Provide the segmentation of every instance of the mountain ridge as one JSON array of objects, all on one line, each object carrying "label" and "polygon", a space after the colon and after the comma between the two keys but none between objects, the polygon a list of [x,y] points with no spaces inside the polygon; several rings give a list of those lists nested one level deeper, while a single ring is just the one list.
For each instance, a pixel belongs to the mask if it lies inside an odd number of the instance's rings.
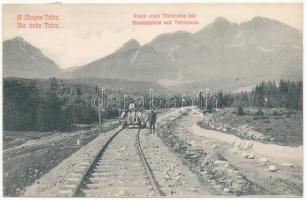
[{"label": "mountain ridge", "polygon": [[[217,76],[220,80],[225,77],[217,73],[223,70],[228,72],[232,69],[238,71],[237,76],[246,76],[250,69],[258,77],[268,74],[273,75],[269,77],[278,79],[287,74],[287,69],[290,64],[289,59],[295,62],[293,68],[301,68],[302,51],[298,50],[292,50],[293,46],[300,48],[302,47],[302,32],[281,22],[267,18],[261,17],[255,17],[249,21],[238,24],[230,22],[222,17],[218,17],[214,21],[195,33],[191,33],[186,31],[177,31],[173,33],[168,33],[160,34],[149,42],[132,50],[130,57],[123,56],[122,58],[118,51],[113,52],[111,55],[120,60],[126,60],[119,68],[123,69],[127,68],[139,73],[140,77],[126,72],[127,76],[124,76],[124,72],[119,75],[116,71],[108,70],[106,74],[115,76],[115,78],[158,81],[162,79],[170,79],[174,80],[178,78],[180,73],[185,75],[184,79],[190,79],[198,75],[207,78]],[[83,68],[79,68],[79,74],[72,72],[71,76],[74,77],[82,76],[82,70],[87,71],[91,69],[87,65]],[[108,62],[109,68],[118,68],[119,62],[111,63]],[[141,67],[146,67],[151,76],[142,72]],[[102,57],[99,62],[95,61],[97,65],[104,65],[104,60]],[[253,70],[257,67],[262,65],[263,73],[258,73],[262,70]],[[240,70],[233,65],[244,65]],[[290,55],[286,61],[281,55]],[[265,32],[260,32],[261,28],[261,26],[265,28]],[[207,70],[207,75],[203,74],[203,68]],[[270,30],[266,28],[273,25],[274,29]],[[272,73],[279,73],[275,78]],[[209,66],[215,66],[210,70],[208,70]],[[159,78],[154,74],[160,73]],[[299,71],[294,74],[299,76]],[[95,75],[100,73],[96,70]],[[164,66],[165,69],[157,66]],[[277,64],[277,60],[282,60]],[[232,79],[236,78],[232,75]],[[200,77],[195,78],[200,80]]]},{"label": "mountain ridge", "polygon": [[122,45],[119,49],[108,55],[95,60],[79,67],[74,70],[65,71],[56,76],[63,78],[88,78],[93,77],[128,80],[139,81],[149,81],[158,83],[161,80],[167,80],[180,83],[189,82],[201,82],[201,85],[206,85],[212,82],[233,82],[238,78],[245,80],[246,83],[263,79],[268,79],[277,80],[281,78],[301,78],[302,64],[302,32],[290,26],[276,20],[257,16],[250,20],[239,24],[230,22],[223,17],[218,17],[211,23],[194,33],[183,31],[178,31],[171,33],[164,33],[157,36],[147,43],[141,46],[136,39],[131,39]]},{"label": "mountain ridge", "polygon": [[52,60],[43,54],[40,49],[32,45],[26,41],[21,37],[17,36],[10,40],[3,41],[3,75],[6,77],[16,77],[39,78],[46,78],[56,76],[61,70],[57,64]]}]

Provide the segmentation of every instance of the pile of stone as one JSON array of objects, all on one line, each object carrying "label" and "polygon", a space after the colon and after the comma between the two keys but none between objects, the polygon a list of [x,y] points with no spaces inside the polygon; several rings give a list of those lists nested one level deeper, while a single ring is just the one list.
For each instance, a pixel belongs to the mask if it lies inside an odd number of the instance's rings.
[{"label": "pile of stone", "polygon": [[[236,141],[231,145],[233,145],[232,150],[233,153],[237,153],[240,152],[242,157],[243,157],[246,159],[257,159],[261,165],[266,166],[267,166],[267,169],[272,172],[276,172],[278,169],[276,165],[271,163],[266,157],[262,157],[256,158],[255,154],[255,153],[253,150],[253,143],[249,141]],[[283,163],[280,165],[287,167],[292,167],[294,166],[290,163]]]},{"label": "pile of stone", "polygon": [[226,161],[224,160],[216,160],[214,163],[214,167],[212,168],[211,179],[212,179],[213,189],[219,190],[223,190],[223,192],[228,193],[232,193],[236,195],[241,195],[245,193],[246,192],[251,190],[251,183],[237,170]]},{"label": "pile of stone", "polygon": [[270,138],[262,133],[254,130],[253,127],[246,125],[242,125],[236,128],[229,125],[225,123],[223,123],[215,116],[211,114],[210,115],[206,115],[203,120],[198,123],[199,126],[203,128],[215,130],[232,134],[244,139],[251,139],[261,141],[270,141]]},{"label": "pile of stone", "polygon": [[211,183],[211,189],[213,193],[224,195],[229,194],[239,195],[246,194],[250,194],[252,183],[247,180],[242,174],[228,163],[227,161],[219,160],[217,155],[208,155],[203,149],[196,146],[188,143],[182,140],[178,137],[176,133],[175,128],[177,121],[182,116],[176,116],[174,121],[169,120],[163,124],[158,132],[159,137],[161,137],[164,143],[168,146],[182,158],[182,159],[189,167],[199,178],[201,181],[206,182],[208,178]]},{"label": "pile of stone", "polygon": [[211,129],[219,131],[223,131],[226,132],[231,130],[231,127],[227,124],[220,122],[217,118],[217,117],[212,114],[207,114],[202,121],[198,123],[199,126],[203,128]]},{"label": "pile of stone", "polygon": [[232,131],[234,131],[239,136],[243,138],[249,139],[253,139],[261,141],[265,141],[268,140],[268,137],[263,134],[263,133],[255,131],[254,129],[253,131],[253,128],[247,125],[241,125],[241,126],[237,128],[233,128]]}]

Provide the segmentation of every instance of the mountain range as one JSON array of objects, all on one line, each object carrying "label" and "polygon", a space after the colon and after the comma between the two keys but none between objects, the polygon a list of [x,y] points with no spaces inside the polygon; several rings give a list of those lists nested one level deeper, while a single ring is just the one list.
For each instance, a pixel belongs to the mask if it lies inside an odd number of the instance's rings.
[{"label": "mountain range", "polygon": [[15,38],[3,42],[3,77],[12,77],[35,78],[46,78],[55,76],[62,72],[57,64],[52,60],[43,54],[41,50],[25,41],[22,37],[16,37]]},{"label": "mountain range", "polygon": [[100,78],[105,79],[118,79],[123,80],[153,82],[169,87],[190,87],[194,88],[212,85],[211,87],[219,88],[223,86],[244,87],[262,80],[297,79],[302,79],[302,71],[303,39],[302,32],[292,27],[278,21],[262,17],[256,17],[249,21],[238,24],[230,22],[222,17],[218,17],[214,21],[195,33],[179,31],[173,33],[161,34],[148,43],[141,45],[133,38],[113,53],[82,66],[77,67],[73,70],[61,71],[55,62],[43,55],[40,50],[26,42],[19,37],[3,42],[3,58],[4,76],[36,78],[56,76],[61,78],[78,79]]}]

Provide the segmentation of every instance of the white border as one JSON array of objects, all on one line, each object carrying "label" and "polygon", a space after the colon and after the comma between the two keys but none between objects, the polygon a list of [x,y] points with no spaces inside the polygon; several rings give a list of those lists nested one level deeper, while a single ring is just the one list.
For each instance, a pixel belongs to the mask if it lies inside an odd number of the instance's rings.
[{"label": "white border", "polygon": [[[95,3],[104,4],[114,4],[137,3],[203,3],[207,4],[214,3],[268,3],[303,3],[303,46],[305,48],[305,35],[304,28],[306,24],[305,20],[305,16],[304,12],[305,8],[304,0],[189,0],[191,1],[185,0],[150,0],[152,1],[144,0],[95,0],[88,0],[90,1],[82,0],[61,0],[60,3],[67,4],[97,4]],[[0,0],[1,7],[4,4],[32,4],[59,3],[58,1],[42,0]],[[35,200],[41,198],[24,198],[20,197],[16,198],[8,197],[3,197],[3,185],[2,156],[2,152],[0,155],[1,162],[0,171],[1,180],[0,185],[0,198],[7,199],[20,199]],[[2,94],[3,96],[2,79],[0,85],[0,109],[1,113],[0,118],[0,127],[1,133],[3,133],[3,118],[2,113],[3,107]],[[304,59],[306,54],[304,48],[303,49],[303,105],[305,106],[306,101],[305,100],[306,89],[304,84],[306,80],[304,72],[304,68],[305,64]],[[305,184],[305,157],[306,159],[305,152],[303,152],[304,171],[303,172],[303,199],[305,196],[306,187]],[[303,144],[306,144],[305,130],[306,120],[305,122],[306,115],[303,108]],[[238,197],[226,198],[221,198],[216,196],[215,198],[191,198],[196,200],[203,199],[209,199],[213,200],[218,199],[235,199]],[[2,32],[2,7],[1,9],[0,14],[1,26],[1,30],[0,35],[3,39]],[[264,199],[262,198],[252,198],[247,196],[243,196],[240,198],[247,199]],[[0,144],[1,152],[3,145],[2,134],[1,134]],[[166,200],[179,199],[188,199],[186,198],[162,198]],[[2,64],[2,41],[1,43],[0,58]],[[108,199],[106,198],[89,198],[95,200]],[[278,199],[285,199],[283,198],[264,198],[273,200]],[[85,199],[83,198],[64,198],[67,199]],[[149,198],[136,198],[141,200]],[[0,72],[2,78],[2,66]],[[52,200],[55,198],[43,198]],[[292,199],[302,199],[300,198],[289,198]],[[305,150],[304,146],[302,150]],[[135,198],[129,198],[132,199],[137,199]]]},{"label": "white border", "polygon": [[50,3],[61,3],[66,4],[64,3],[75,4],[81,3],[84,4],[91,4],[95,3],[106,4],[112,4],[117,3],[115,4],[128,3],[179,3],[229,3],[301,3],[305,1],[303,0],[189,0],[191,1],[185,0],[133,0],[87,0],[89,1],[83,0],[63,0],[59,1],[45,0],[3,0],[1,4],[17,3],[22,4],[29,4],[33,3],[37,4]]}]

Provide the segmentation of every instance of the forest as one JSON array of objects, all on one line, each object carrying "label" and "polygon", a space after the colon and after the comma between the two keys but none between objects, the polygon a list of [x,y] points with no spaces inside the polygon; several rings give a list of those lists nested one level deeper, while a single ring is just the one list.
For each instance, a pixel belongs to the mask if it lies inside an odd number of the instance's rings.
[{"label": "forest", "polygon": [[[98,123],[98,110],[92,105],[94,96],[101,97],[102,89],[97,86],[83,84],[69,83],[69,81],[53,78],[46,80],[11,78],[7,78],[3,80],[4,91],[3,108],[4,130],[29,131],[69,131],[74,129],[76,124],[93,124]],[[102,119],[108,119],[118,117],[120,110],[127,109],[129,104],[133,101],[142,105],[137,105],[145,108],[143,109],[149,109],[149,91],[145,95],[143,91],[139,92],[135,91],[129,93],[125,90],[114,90],[106,89],[104,98],[108,100],[102,113]],[[155,105],[165,106],[165,99],[152,99]],[[134,98],[138,95],[143,97],[143,103]],[[189,100],[186,100],[185,105],[189,105]],[[177,95],[175,99],[181,99]],[[182,106],[179,102],[176,106]]]},{"label": "forest", "polygon": [[[88,93],[83,92],[81,88],[74,85],[66,85],[61,81],[54,78],[47,81],[40,81],[28,79],[4,79],[4,110],[3,114],[4,124],[4,130],[41,131],[52,131],[56,130],[61,131],[71,130],[73,128],[73,124],[80,123],[88,124],[93,123],[96,121],[97,112],[91,107],[90,101],[93,91],[86,89],[82,89]],[[104,112],[103,117],[110,118],[112,113]]]},{"label": "forest", "polygon": [[[68,84],[63,80],[53,78],[46,80],[7,78],[3,80],[3,120],[4,130],[29,131],[66,131],[73,130],[75,124],[93,124],[98,122],[98,116],[97,111],[92,106],[92,100],[93,96],[101,96],[101,89],[97,86],[78,84]],[[256,86],[251,92],[231,93],[224,93],[220,91],[215,94],[208,97],[208,108],[214,108],[216,100],[218,108],[225,107],[243,107],[252,106],[272,108],[285,108],[298,110],[302,110],[302,82],[291,81],[287,80],[281,80],[277,85],[274,81],[263,82]],[[115,95],[119,97],[126,95],[123,103],[122,97],[111,101],[119,106],[117,109],[110,109],[107,106],[102,113],[102,119],[114,118],[119,116],[119,111],[127,107],[137,92],[126,94],[126,91],[114,90],[107,89],[105,98]],[[193,102],[190,98],[178,95],[173,95],[170,99],[175,100],[175,104],[169,105],[169,97],[162,96],[159,102],[153,102],[164,108],[173,107],[181,107],[183,102],[185,106],[189,106],[193,103],[204,106],[205,97],[202,95]],[[150,96],[149,93],[142,94],[144,109],[149,109]]]},{"label": "forest", "polygon": [[301,81],[280,80],[279,83],[272,81],[262,82],[259,84],[249,92],[231,93],[223,94],[222,91],[219,91],[216,96],[217,96],[219,107],[244,107],[253,106],[269,108],[285,108],[297,110],[302,110],[303,104],[303,85]]}]

